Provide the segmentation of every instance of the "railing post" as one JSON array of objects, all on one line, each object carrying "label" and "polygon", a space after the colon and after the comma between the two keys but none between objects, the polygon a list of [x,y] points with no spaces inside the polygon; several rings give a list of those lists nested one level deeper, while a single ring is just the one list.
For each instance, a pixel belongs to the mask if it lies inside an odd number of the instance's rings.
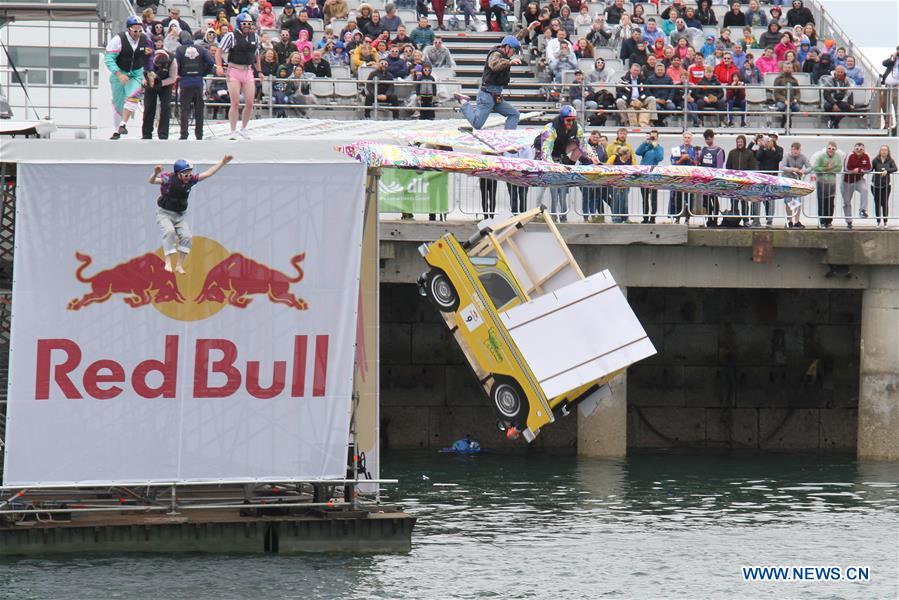
[{"label": "railing post", "polygon": [[373,93],[374,97],[373,103],[374,119],[375,121],[379,120],[379,97],[378,99],[379,92],[378,88],[379,84],[379,80],[377,77],[374,81]]},{"label": "railing post", "polygon": [[683,84],[683,122],[682,131],[686,131],[689,129],[687,125],[688,119],[688,100],[687,100],[689,89],[688,82],[684,81]]},{"label": "railing post", "polygon": [[792,113],[791,109],[792,101],[792,85],[787,83],[786,88],[786,100],[787,102],[785,114],[785,131],[786,135],[789,135],[791,131],[791,119]]},{"label": "railing post", "polygon": [[270,84],[268,100],[268,117],[273,119],[273,106],[274,102],[273,95],[273,84],[276,76],[269,75],[267,78]]}]

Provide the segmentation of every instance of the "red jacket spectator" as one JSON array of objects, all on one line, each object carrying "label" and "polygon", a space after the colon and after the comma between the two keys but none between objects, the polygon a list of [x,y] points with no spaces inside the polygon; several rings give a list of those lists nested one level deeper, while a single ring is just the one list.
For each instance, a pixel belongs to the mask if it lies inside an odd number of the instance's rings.
[{"label": "red jacket spectator", "polygon": [[721,82],[726,83],[730,82],[733,74],[735,73],[739,74],[739,69],[734,65],[732,59],[731,61],[721,62],[715,67],[714,72],[715,77]]},{"label": "red jacket spectator", "polygon": [[[844,176],[844,183],[855,183],[864,177],[865,173],[870,172],[872,168],[870,157],[867,153],[863,152],[860,154],[853,152],[847,156],[845,168],[847,172]],[[860,173],[851,173],[855,169],[860,169]]]},{"label": "red jacket spectator", "polygon": [[703,78],[704,74],[705,65],[701,62],[699,64],[695,63],[691,64],[687,68],[689,79],[690,84],[696,84],[699,80]]}]

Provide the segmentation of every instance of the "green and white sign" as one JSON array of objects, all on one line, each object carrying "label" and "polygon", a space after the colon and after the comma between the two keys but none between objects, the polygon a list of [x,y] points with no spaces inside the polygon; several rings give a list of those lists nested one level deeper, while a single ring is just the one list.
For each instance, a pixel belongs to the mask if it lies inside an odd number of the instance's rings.
[{"label": "green and white sign", "polygon": [[417,173],[413,170],[386,168],[381,170],[379,182],[379,212],[394,213],[449,213],[448,188],[448,174],[433,172]]}]

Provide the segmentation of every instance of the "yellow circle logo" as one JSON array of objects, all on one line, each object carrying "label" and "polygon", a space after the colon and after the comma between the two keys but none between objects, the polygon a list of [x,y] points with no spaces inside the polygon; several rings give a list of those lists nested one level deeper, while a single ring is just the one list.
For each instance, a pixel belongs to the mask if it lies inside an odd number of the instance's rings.
[{"label": "yellow circle logo", "polygon": [[[178,289],[184,299],[180,302],[172,301],[153,304],[154,308],[166,316],[181,321],[194,321],[206,319],[217,313],[224,307],[225,303],[205,301],[200,297],[208,274],[212,267],[221,263],[230,255],[229,251],[216,241],[202,236],[192,237],[191,250],[184,260],[185,274],[174,274]],[[165,260],[162,247],[156,250],[156,255]]]}]

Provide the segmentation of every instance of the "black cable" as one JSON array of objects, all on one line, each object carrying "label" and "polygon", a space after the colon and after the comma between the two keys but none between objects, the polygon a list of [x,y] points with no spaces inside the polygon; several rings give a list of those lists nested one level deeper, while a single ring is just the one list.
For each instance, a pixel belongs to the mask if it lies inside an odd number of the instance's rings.
[{"label": "black cable", "polygon": [[[35,114],[36,119],[40,121],[40,116],[35,109],[21,75],[18,71],[12,58],[5,44],[0,40],[0,45],[2,47],[7,58],[8,63],[11,68],[23,91],[28,102]],[[26,109],[26,119],[27,117],[27,107]]]}]

